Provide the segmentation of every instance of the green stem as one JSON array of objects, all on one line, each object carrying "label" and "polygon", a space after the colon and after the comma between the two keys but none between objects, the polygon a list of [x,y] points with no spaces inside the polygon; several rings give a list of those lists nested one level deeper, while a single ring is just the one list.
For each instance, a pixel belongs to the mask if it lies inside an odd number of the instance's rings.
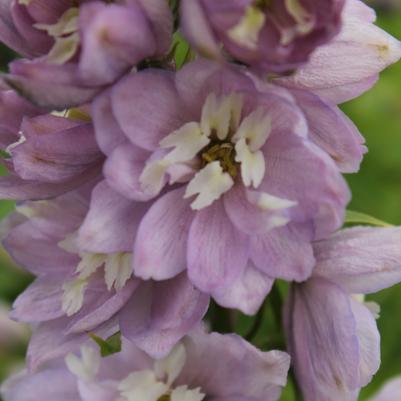
[{"label": "green stem", "polygon": [[276,325],[278,330],[282,333],[282,318],[283,302],[281,294],[279,289],[277,283],[275,283],[269,295],[271,303],[272,311],[275,319]]},{"label": "green stem", "polygon": [[210,307],[210,318],[212,329],[217,332],[222,333],[230,333],[234,332],[234,328],[232,315],[230,315],[230,311],[226,309],[221,307],[213,302]]},{"label": "green stem", "polygon": [[174,30],[175,32],[178,28],[179,24],[179,16],[180,0],[170,0],[170,7],[172,11],[174,18]]},{"label": "green stem", "polygon": [[289,376],[291,379],[293,385],[293,389],[294,397],[295,401],[304,401],[302,393],[295,376],[293,368],[291,368],[289,372]]},{"label": "green stem", "polygon": [[265,307],[266,303],[266,300],[265,300],[254,319],[251,327],[247,334],[244,337],[247,341],[252,342],[252,341],[258,332],[263,322],[264,312]]}]

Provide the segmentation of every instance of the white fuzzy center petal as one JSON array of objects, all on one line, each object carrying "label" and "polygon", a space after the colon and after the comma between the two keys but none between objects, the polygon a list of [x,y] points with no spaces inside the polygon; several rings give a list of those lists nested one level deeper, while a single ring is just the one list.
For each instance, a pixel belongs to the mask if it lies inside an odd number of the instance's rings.
[{"label": "white fuzzy center petal", "polygon": [[118,389],[120,393],[120,398],[116,401],[200,401],[206,396],[200,392],[200,388],[190,389],[185,385],[175,387],[174,382],[183,370],[186,360],[186,353],[184,345],[179,342],[173,349],[168,356],[155,362],[153,370],[146,370],[134,372],[130,374],[118,384]]},{"label": "white fuzzy center petal", "polygon": [[200,388],[192,389],[188,389],[188,386],[179,386],[173,390],[170,397],[172,401],[201,401],[205,398],[205,394],[203,394],[200,390]]},{"label": "white fuzzy center petal", "polygon": [[218,199],[234,185],[234,182],[232,178],[228,173],[224,172],[219,162],[215,160],[214,162],[207,164],[203,169],[199,171],[189,183],[186,189],[184,198],[188,198],[194,195],[198,195],[191,205],[192,209],[199,210],[212,204],[216,200]]},{"label": "white fuzzy center petal", "polygon": [[117,290],[121,290],[125,285],[132,275],[132,254],[128,253],[118,253],[109,255],[105,263],[105,281],[109,292],[113,287]]},{"label": "white fuzzy center petal", "polygon": [[237,142],[235,147],[236,151],[236,161],[241,163],[241,174],[244,185],[248,187],[252,185],[256,189],[261,183],[263,179],[265,172],[265,161],[262,151],[252,152],[251,151],[244,138],[243,138]]},{"label": "white fuzzy center petal", "polygon": [[200,127],[203,134],[208,137],[214,132],[219,140],[225,140],[231,130],[235,130],[237,127],[240,119],[242,107],[242,97],[239,95],[230,95],[219,98],[213,93],[208,96],[202,109],[202,113]]},{"label": "white fuzzy center petal", "polygon": [[169,386],[157,379],[154,372],[150,370],[146,371],[132,372],[127,378],[120,382],[118,389],[120,392],[121,397],[120,401],[157,401],[161,396],[169,391]]},{"label": "white fuzzy center petal", "polygon": [[178,130],[165,137],[160,143],[161,148],[166,148],[175,147],[164,159],[167,163],[179,163],[192,160],[197,154],[202,149],[209,144],[210,140],[206,135],[203,135],[199,124],[193,122],[184,125]]},{"label": "white fuzzy center petal", "polygon": [[57,64],[63,64],[72,58],[76,53],[79,47],[80,42],[79,29],[79,9],[76,7],[72,7],[65,12],[55,24],[35,24],[34,27],[40,30],[47,31],[48,35],[54,38],[54,44],[47,56],[47,61]]},{"label": "white fuzzy center petal", "polygon": [[181,344],[177,344],[173,349],[168,356],[162,359],[155,362],[154,369],[157,376],[158,377],[165,380],[169,387],[179,375],[184,367],[186,360],[186,354],[185,347]]},{"label": "white fuzzy center petal", "polygon": [[253,6],[248,6],[245,11],[244,15],[238,23],[228,31],[228,35],[233,41],[242,46],[246,47],[250,49],[256,49],[258,42],[259,35],[265,23],[266,19],[265,13],[257,7]]},{"label": "white fuzzy center petal", "polygon": [[104,265],[105,282],[110,292],[113,288],[117,291],[122,289],[130,278],[132,274],[132,253],[126,253],[98,254],[92,253],[79,253],[76,242],[76,233],[67,236],[65,240],[59,242],[59,246],[63,249],[71,253],[79,254],[81,259],[75,271],[76,276],[63,284],[62,305],[62,309],[69,317],[80,311],[84,303],[85,292],[94,274]]},{"label": "white fuzzy center petal", "polygon": [[74,354],[70,353],[66,356],[65,361],[68,368],[74,375],[83,380],[88,381],[94,379],[98,372],[100,366],[100,362],[101,358],[99,353],[96,349],[86,346],[81,346],[81,355],[80,357]]}]

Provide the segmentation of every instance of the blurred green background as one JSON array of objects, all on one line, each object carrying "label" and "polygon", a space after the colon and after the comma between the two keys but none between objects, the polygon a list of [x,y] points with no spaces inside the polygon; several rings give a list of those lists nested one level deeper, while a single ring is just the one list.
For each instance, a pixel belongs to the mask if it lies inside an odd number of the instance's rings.
[{"label": "blurred green background", "polygon": [[[359,174],[346,176],[353,192],[353,198],[350,209],[366,213],[394,224],[401,224],[401,62],[384,72],[378,84],[370,91],[359,98],[344,105],[343,109],[354,121],[366,138],[369,152],[366,156]],[[13,300],[29,282],[30,278],[13,264],[1,248],[0,251],[0,383],[6,374],[15,369],[23,362],[24,349],[27,337],[25,329],[9,325],[5,319],[2,306],[9,306]],[[373,392],[387,379],[395,375],[401,375],[401,284],[370,297],[381,305],[382,312],[378,322],[382,338],[382,367],[371,384],[362,393],[363,400]],[[401,39],[401,0],[386,0],[375,2],[380,3],[378,24],[397,38]],[[0,66],[4,67],[12,56],[6,49],[0,47]],[[0,219],[13,209],[13,203],[1,201],[0,206]],[[283,395],[283,400],[292,400],[292,395],[290,391]]]}]

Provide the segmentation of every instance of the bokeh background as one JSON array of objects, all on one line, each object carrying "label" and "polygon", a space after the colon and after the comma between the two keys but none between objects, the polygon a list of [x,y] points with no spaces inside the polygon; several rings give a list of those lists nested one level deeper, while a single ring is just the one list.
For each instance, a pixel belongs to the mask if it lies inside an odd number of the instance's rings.
[{"label": "bokeh background", "polygon": [[[369,151],[364,160],[359,174],[346,176],[353,193],[353,198],[350,209],[366,213],[393,224],[401,225],[401,62],[384,71],[378,83],[373,89],[359,98],[342,106],[343,110],[348,114],[365,136]],[[7,320],[7,310],[14,299],[29,283],[31,278],[11,262],[2,248],[0,248],[0,382],[11,372],[19,368],[22,363],[28,336],[27,328]],[[365,399],[379,388],[388,378],[401,374],[401,284],[369,297],[381,305],[381,316],[378,323],[382,337],[382,367],[370,385],[362,391],[361,400]],[[378,13],[378,24],[394,36],[401,40],[401,0],[377,0],[372,2]],[[4,70],[8,62],[13,56],[8,50],[0,46],[0,68]],[[0,201],[0,219],[4,218],[14,207],[13,202]],[[287,391],[283,396],[283,401],[292,400],[292,393]]]}]

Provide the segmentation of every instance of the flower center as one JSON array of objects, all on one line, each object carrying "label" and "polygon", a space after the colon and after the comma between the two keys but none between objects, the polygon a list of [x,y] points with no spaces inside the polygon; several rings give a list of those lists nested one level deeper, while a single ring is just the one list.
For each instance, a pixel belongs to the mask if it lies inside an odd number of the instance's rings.
[{"label": "flower center", "polygon": [[160,397],[159,398],[157,401],[171,401],[171,395],[169,394],[165,394]]},{"label": "flower center", "polygon": [[269,8],[271,4],[271,0],[255,0],[253,4],[254,7],[258,9],[263,11]]},{"label": "flower center", "polygon": [[[237,24],[230,28],[227,33],[231,40],[240,45],[248,48],[252,50],[256,49],[258,44],[260,34],[267,20],[266,13],[271,13],[271,0],[255,0],[252,4],[245,8],[244,14]],[[272,15],[272,21],[279,30],[281,35],[280,45],[287,46],[298,36],[308,34],[312,31],[315,22],[313,17],[303,6],[299,0],[283,0],[286,11],[288,15],[294,22],[290,27],[284,26],[279,17]]]},{"label": "flower center", "polygon": [[[202,393],[200,387],[194,388],[190,388],[186,385],[180,385],[176,386],[174,383],[181,373],[184,367],[187,358],[185,348],[183,344],[179,343],[174,348],[165,358],[155,361],[153,368],[149,368],[145,370],[137,370],[131,373],[121,381],[117,383],[116,389],[120,395],[115,401],[135,401],[139,400],[154,401],[201,401],[205,398],[206,394]],[[81,356],[76,355],[71,353],[66,356],[65,361],[68,368],[72,374],[85,381],[91,381],[98,380],[97,375],[99,371],[101,363],[101,358],[98,351],[86,345],[81,347]]]},{"label": "flower center", "polygon": [[239,164],[235,160],[236,155],[235,148],[234,144],[230,142],[221,141],[217,139],[213,141],[201,151],[202,168],[208,164],[215,161],[219,162],[223,172],[228,173],[232,178],[236,178],[238,173],[237,169]]},{"label": "flower center", "polygon": [[140,181],[143,191],[155,195],[159,193],[165,182],[166,175],[170,175],[170,183],[181,182],[188,182],[185,194],[185,199],[197,195],[191,206],[195,211],[210,205],[233,187],[235,180],[241,178],[243,184],[247,187],[259,188],[265,174],[265,162],[262,148],[271,132],[271,119],[267,112],[264,108],[258,108],[246,116],[242,117],[243,105],[243,97],[239,94],[234,94],[218,96],[212,92],[207,98],[202,109],[201,122],[190,122],[165,137],[160,143],[161,148],[170,150],[163,158],[155,161],[148,162],[140,177]]}]

